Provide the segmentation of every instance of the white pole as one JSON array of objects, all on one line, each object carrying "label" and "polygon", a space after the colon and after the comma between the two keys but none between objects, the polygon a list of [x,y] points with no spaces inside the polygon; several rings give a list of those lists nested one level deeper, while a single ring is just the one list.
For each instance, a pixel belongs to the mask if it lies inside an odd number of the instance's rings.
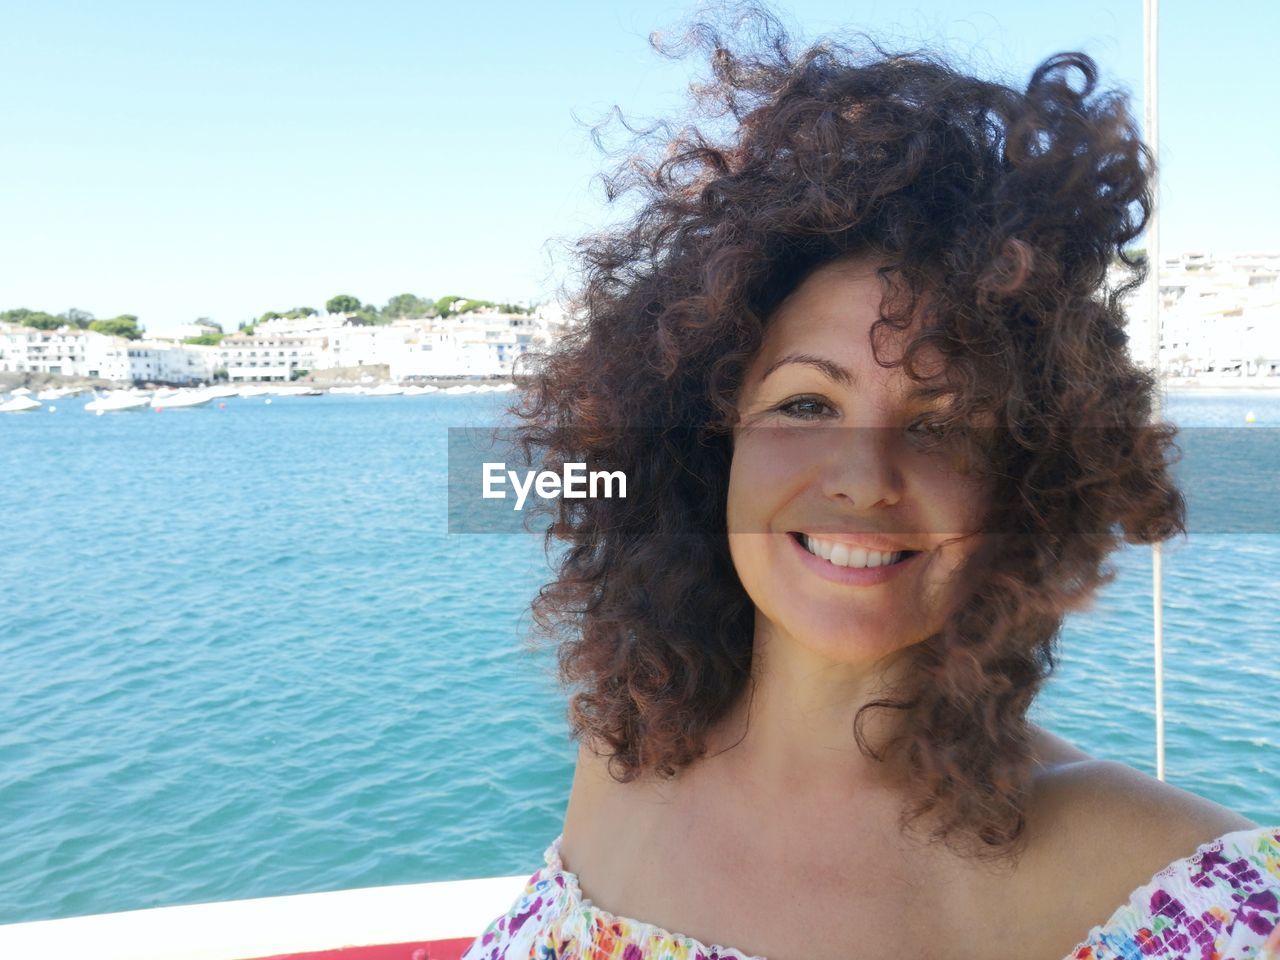
[{"label": "white pole", "polygon": [[[1158,84],[1158,0],[1144,0],[1144,105],[1145,139],[1156,161],[1156,172],[1152,179],[1153,209],[1147,229],[1147,255],[1149,263],[1148,290],[1148,307],[1151,366],[1157,378],[1157,387],[1152,412],[1153,423],[1161,417],[1163,381],[1160,364],[1160,344],[1161,334],[1159,278],[1161,263],[1159,245]],[[1152,544],[1154,670],[1157,779],[1165,781],[1165,748],[1163,655],[1162,544],[1157,542]]]}]

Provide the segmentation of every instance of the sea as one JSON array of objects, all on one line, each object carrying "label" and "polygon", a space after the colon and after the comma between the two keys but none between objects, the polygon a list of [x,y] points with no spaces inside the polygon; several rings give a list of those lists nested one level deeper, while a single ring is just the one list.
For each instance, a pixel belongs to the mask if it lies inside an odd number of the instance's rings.
[{"label": "sea", "polygon": [[[449,428],[497,425],[514,394],[233,398],[202,408],[89,415],[81,395],[39,412],[0,417],[0,484],[4,535],[0,550],[0,923],[369,886],[531,874],[561,827],[576,757],[551,650],[527,650],[531,600],[551,575],[555,549],[530,533],[449,533],[446,499]],[[1205,522],[1163,548],[1166,780],[1265,824],[1280,824],[1280,431],[1280,391],[1170,391],[1165,415],[1216,452],[1190,500]],[[1094,755],[1157,772],[1151,549],[1127,545],[1112,558],[1117,574],[1092,609],[1071,615],[1061,632],[1059,667],[1033,708],[1032,719]]]}]

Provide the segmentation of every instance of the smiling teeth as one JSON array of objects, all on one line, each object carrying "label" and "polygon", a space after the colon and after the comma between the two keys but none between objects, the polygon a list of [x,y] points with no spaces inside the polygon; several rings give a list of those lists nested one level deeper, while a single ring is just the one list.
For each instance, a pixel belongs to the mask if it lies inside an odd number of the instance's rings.
[{"label": "smiling teeth", "polygon": [[905,551],[893,552],[871,551],[842,544],[818,539],[802,534],[801,538],[805,549],[837,566],[859,568],[870,568],[888,565],[899,561],[905,556]]}]

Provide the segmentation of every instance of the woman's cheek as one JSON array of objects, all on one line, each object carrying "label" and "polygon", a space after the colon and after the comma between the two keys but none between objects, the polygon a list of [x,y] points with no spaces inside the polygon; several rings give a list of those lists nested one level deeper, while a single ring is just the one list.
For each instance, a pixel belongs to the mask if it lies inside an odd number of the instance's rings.
[{"label": "woman's cheek", "polygon": [[820,460],[826,446],[821,439],[822,431],[802,428],[770,427],[753,429],[736,440],[730,476],[730,513],[732,522],[735,502],[739,509],[737,519],[746,521],[745,511],[750,510],[754,525],[730,527],[741,532],[769,532],[764,515],[772,507],[780,506],[813,480],[813,468]]}]

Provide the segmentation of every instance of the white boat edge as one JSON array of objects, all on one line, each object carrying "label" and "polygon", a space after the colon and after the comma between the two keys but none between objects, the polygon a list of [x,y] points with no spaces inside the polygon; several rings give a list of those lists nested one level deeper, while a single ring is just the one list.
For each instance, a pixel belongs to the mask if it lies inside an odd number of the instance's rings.
[{"label": "white boat edge", "polygon": [[528,875],[388,886],[145,909],[122,912],[0,925],[0,956],[108,960],[236,960],[331,950],[347,947],[478,937],[493,919],[507,912],[528,883]]}]

